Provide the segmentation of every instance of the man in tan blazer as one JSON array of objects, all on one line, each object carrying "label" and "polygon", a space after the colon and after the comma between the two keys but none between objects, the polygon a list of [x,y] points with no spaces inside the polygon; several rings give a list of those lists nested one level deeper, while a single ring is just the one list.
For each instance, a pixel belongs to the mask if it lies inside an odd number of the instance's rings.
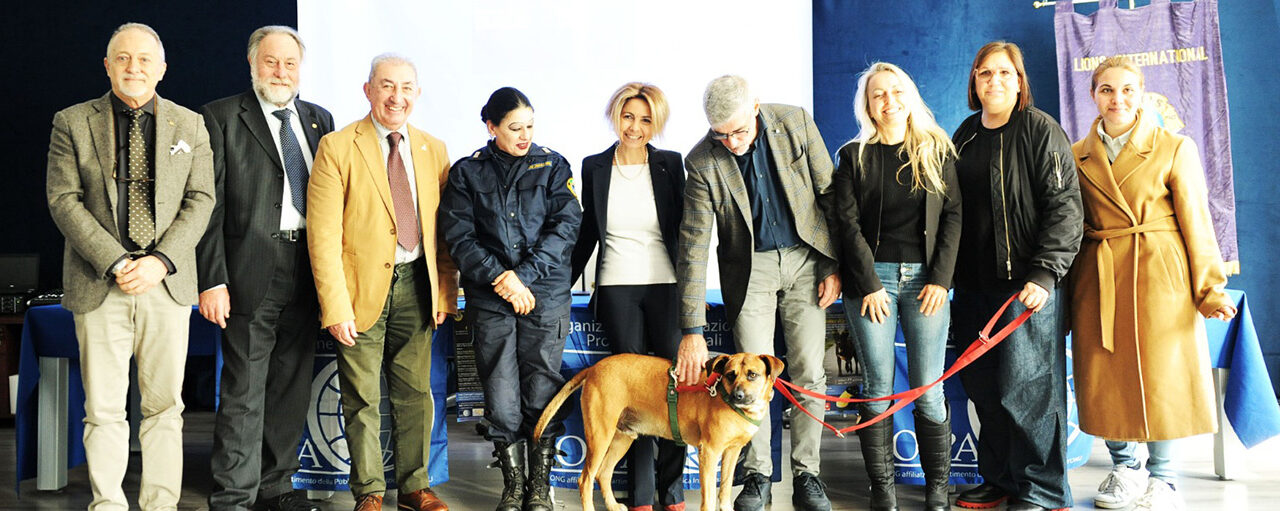
[{"label": "man in tan blazer", "polygon": [[399,508],[429,511],[448,509],[429,488],[427,464],[433,418],[433,403],[430,388],[430,343],[433,329],[457,309],[457,270],[436,235],[436,212],[450,165],[443,142],[406,123],[419,93],[416,68],[408,59],[392,55],[375,57],[364,91],[371,104],[371,115],[321,139],[309,182],[307,204],[308,243],[321,309],[321,322],[341,345],[338,358],[346,439],[351,457],[350,487],[357,500],[356,511],[381,510],[385,487],[380,430],[380,376],[385,373],[395,420],[393,435]]},{"label": "man in tan blazer", "polygon": [[140,430],[143,464],[139,505],[143,510],[175,509],[180,497],[182,476],[182,385],[187,349],[190,308],[196,301],[195,247],[208,223],[215,198],[209,137],[199,114],[156,96],[155,87],[166,71],[163,46],[153,28],[131,22],[118,28],[109,40],[104,63],[113,91],[100,98],[75,105],[55,114],[48,158],[47,195],[51,216],[65,237],[63,305],[74,314],[85,394],[84,442],[93,497],[89,510],[128,510],[121,484],[128,465],[129,431],[125,413],[131,357],[136,359],[143,417]]}]

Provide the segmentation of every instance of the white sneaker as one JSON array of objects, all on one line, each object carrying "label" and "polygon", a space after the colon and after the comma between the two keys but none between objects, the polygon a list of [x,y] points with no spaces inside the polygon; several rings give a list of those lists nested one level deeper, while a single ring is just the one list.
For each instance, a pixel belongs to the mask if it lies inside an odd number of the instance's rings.
[{"label": "white sneaker", "polygon": [[1132,509],[1136,511],[1142,510],[1159,511],[1184,511],[1185,505],[1182,496],[1166,482],[1160,479],[1152,477],[1148,479],[1148,485],[1145,493],[1137,502]]},{"label": "white sneaker", "polygon": [[1094,498],[1094,503],[1096,507],[1104,509],[1122,509],[1128,507],[1138,496],[1141,490],[1142,473],[1138,470],[1124,466],[1117,466],[1111,471],[1102,482],[1098,488],[1098,493]]}]

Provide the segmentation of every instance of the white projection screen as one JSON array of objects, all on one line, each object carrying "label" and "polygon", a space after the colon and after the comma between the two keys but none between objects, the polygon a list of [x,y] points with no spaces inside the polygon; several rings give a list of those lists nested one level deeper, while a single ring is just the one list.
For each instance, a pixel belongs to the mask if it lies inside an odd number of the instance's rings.
[{"label": "white projection screen", "polygon": [[[301,96],[329,108],[339,128],[364,117],[370,109],[360,87],[367,80],[371,58],[390,51],[414,60],[423,92],[409,121],[445,141],[452,161],[481,147],[488,137],[478,113],[493,89],[512,85],[528,95],[536,111],[535,142],[564,154],[577,174],[583,157],[606,149],[616,138],[603,114],[610,94],[626,81],[653,82],[667,93],[671,112],[665,134],[653,145],[685,154],[707,131],[700,98],[708,80],[729,73],[746,76],[761,101],[801,105],[812,112],[812,10],[810,2],[658,0],[639,2],[586,1],[401,1],[299,0],[298,27],[307,46],[302,73]],[[708,286],[719,287],[712,257]]]}]

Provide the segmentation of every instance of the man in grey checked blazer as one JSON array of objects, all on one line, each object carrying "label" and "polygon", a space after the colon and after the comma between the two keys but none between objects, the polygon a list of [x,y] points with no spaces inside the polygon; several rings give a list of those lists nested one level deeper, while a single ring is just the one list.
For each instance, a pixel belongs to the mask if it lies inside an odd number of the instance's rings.
[{"label": "man in grey checked blazer", "polygon": [[[832,162],[812,117],[800,107],[759,103],[742,77],[724,76],[710,82],[704,96],[704,108],[712,130],[691,150],[686,160],[687,180],[677,265],[678,288],[681,294],[681,326],[684,331],[676,366],[682,382],[695,382],[708,354],[704,335],[707,262],[713,221],[718,231],[718,259],[723,297],[739,352],[774,354],[775,319],[780,311],[789,373],[793,382],[813,391],[825,392],[825,375],[822,365],[825,348],[825,310],[840,294],[835,245],[830,236]],[[821,425],[814,421],[803,419],[793,422],[791,431],[794,502],[796,509],[826,511],[831,508],[819,475]],[[744,454],[745,484],[734,504],[736,511],[761,510],[769,503],[771,474],[770,421],[766,418]],[[804,407],[820,417],[825,406],[817,399],[801,398]]]},{"label": "man in grey checked blazer", "polygon": [[63,306],[73,312],[85,393],[84,443],[93,498],[88,508],[93,511],[129,509],[121,486],[129,460],[129,431],[125,410],[129,384],[130,357],[136,360],[142,419],[139,433],[143,462],[138,504],[145,511],[175,509],[181,493],[183,451],[181,390],[186,357],[191,306],[197,300],[195,247],[208,223],[215,198],[209,137],[199,114],[156,96],[155,87],[165,72],[164,49],[156,32],[146,25],[131,23],[123,25],[110,37],[104,62],[113,90],[102,97],[75,105],[54,114],[47,169],[47,195],[51,216],[65,237]]}]

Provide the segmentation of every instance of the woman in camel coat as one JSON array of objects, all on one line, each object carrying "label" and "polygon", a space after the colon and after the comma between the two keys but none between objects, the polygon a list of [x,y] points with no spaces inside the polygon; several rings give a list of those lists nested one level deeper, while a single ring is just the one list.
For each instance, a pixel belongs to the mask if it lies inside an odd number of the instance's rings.
[{"label": "woman in camel coat", "polygon": [[1202,316],[1228,320],[1237,312],[1224,290],[1226,279],[1209,212],[1204,177],[1196,147],[1190,139],[1159,127],[1154,112],[1142,110],[1143,81],[1141,71],[1125,58],[1111,58],[1094,71],[1092,94],[1101,114],[1086,137],[1074,145],[1085,218],[1085,238],[1073,270],[1073,352],[1075,383],[1082,430],[1107,439],[1115,466],[1094,501],[1100,507],[1125,507],[1138,495],[1133,451],[1136,442],[1148,442],[1150,481],[1137,509],[1179,509],[1174,473],[1167,465],[1174,452],[1170,440],[1217,430]]}]

